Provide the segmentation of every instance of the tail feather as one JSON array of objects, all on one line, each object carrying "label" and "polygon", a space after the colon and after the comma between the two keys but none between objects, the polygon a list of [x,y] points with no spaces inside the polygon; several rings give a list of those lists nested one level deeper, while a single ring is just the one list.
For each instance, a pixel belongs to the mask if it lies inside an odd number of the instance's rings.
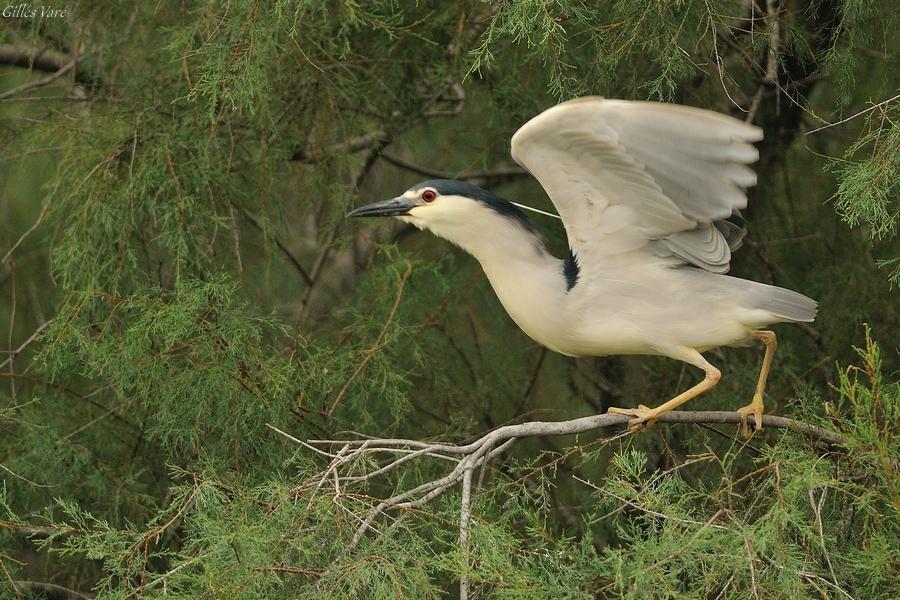
[{"label": "tail feather", "polygon": [[769,312],[774,316],[789,322],[812,322],[815,318],[817,311],[817,302],[807,296],[791,290],[774,286],[765,285],[761,288],[757,288],[758,294],[758,307]]}]

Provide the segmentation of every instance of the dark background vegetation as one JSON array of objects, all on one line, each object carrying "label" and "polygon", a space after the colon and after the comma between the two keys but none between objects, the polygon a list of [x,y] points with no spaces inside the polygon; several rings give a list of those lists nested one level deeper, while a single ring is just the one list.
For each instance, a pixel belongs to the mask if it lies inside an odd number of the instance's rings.
[{"label": "dark background vegetation", "polygon": [[[900,177],[900,65],[895,3],[887,0],[649,1],[214,1],[202,2],[76,2],[60,17],[3,17],[0,27],[0,597],[200,598],[453,597],[465,572],[477,597],[697,598],[897,598],[900,525],[897,362],[898,196]],[[525,120],[561,100],[585,94],[668,101],[720,110],[765,128],[745,247],[734,259],[732,274],[799,290],[821,302],[812,326],[782,326],[766,410],[830,428],[848,441],[825,449],[795,433],[770,430],[744,443],[730,426],[659,425],[648,433],[608,439],[600,434],[523,440],[493,463],[474,499],[469,552],[457,548],[459,493],[448,493],[416,511],[389,514],[352,550],[349,541],[372,500],[437,476],[441,460],[420,460],[336,497],[334,489],[297,488],[328,462],[267,428],[267,422],[301,439],[373,435],[460,442],[504,423],[572,418],[604,411],[611,405],[657,405],[699,376],[670,360],[654,358],[567,358],[538,348],[508,319],[474,260],[441,240],[391,224],[348,222],[342,217],[352,206],[393,195],[438,171],[465,178],[519,202],[550,209],[538,184],[517,170],[508,155],[509,137]],[[757,349],[722,349],[709,353],[724,375],[722,385],[687,408],[732,410],[749,402],[761,356]],[[566,249],[558,221],[534,217],[559,255]]]}]

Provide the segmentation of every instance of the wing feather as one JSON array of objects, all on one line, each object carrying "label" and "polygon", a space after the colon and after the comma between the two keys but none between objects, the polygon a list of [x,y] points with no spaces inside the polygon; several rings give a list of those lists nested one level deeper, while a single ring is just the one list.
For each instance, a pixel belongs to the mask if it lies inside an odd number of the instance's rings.
[{"label": "wing feather", "polygon": [[512,140],[512,157],[538,179],[561,215],[571,247],[584,265],[606,265],[654,258],[676,264],[689,263],[720,274],[728,270],[731,250],[741,243],[734,223],[725,221],[748,203],[745,188],[756,184],[756,175],[748,165],[758,160],[758,150],[751,144],[763,137],[760,129],[711,111],[660,103],[611,100],[591,97],[565,102],[535,117],[517,131]]}]

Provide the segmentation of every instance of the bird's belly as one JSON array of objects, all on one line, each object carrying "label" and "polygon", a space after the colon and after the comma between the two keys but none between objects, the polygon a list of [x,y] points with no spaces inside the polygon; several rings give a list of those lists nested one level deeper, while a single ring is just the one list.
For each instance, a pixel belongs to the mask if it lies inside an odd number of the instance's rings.
[{"label": "bird's belly", "polygon": [[500,300],[511,317],[529,337],[552,350],[570,356],[595,356],[620,354],[669,355],[690,348],[702,352],[716,347],[742,344],[752,337],[753,328],[748,325],[747,310],[730,288],[710,285],[704,279],[697,283],[692,273],[666,269],[651,269],[619,273],[592,285],[590,281],[580,282],[569,293],[565,292],[558,268],[543,272],[530,271],[530,277],[511,276],[506,272],[488,274]]},{"label": "bird's belly", "polygon": [[655,336],[643,330],[634,323],[626,320],[620,320],[602,319],[586,325],[572,332],[564,345],[566,353],[576,356],[590,356],[644,354],[659,354],[658,345],[654,343]]},{"label": "bird's belly", "polygon": [[638,302],[630,306],[606,312],[602,310],[590,311],[574,321],[578,325],[570,330],[562,350],[568,354],[584,356],[626,354],[665,355],[677,348],[691,348],[702,352],[716,347],[740,344],[750,338],[752,330],[731,315],[728,306],[699,306],[688,312],[670,310],[663,305],[643,306]]}]

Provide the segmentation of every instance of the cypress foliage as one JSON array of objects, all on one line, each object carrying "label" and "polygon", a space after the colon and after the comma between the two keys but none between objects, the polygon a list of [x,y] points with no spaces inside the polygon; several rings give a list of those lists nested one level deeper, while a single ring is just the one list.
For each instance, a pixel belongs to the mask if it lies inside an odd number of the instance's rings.
[{"label": "cypress foliage", "polygon": [[[59,16],[3,16],[0,25],[0,598],[339,598],[454,597],[461,577],[468,579],[472,596],[489,598],[897,598],[900,529],[900,387],[896,352],[900,157],[898,39],[894,3],[874,0],[648,2],[524,1],[366,1],[111,3],[84,0]],[[509,137],[524,120],[559,101],[585,94],[679,102],[729,112],[766,129],[744,251],[735,256],[733,274],[797,289],[821,302],[813,326],[784,328],[767,399],[768,410],[834,431],[845,442],[827,447],[797,433],[770,429],[746,443],[724,426],[663,425],[636,436],[606,432],[520,440],[475,478],[467,545],[459,544],[459,488],[412,509],[381,515],[355,544],[360,521],[379,500],[446,474],[446,460],[428,455],[358,483],[310,485],[332,460],[284,437],[274,427],[300,440],[374,436],[456,442],[509,422],[568,419],[605,411],[610,405],[657,405],[695,375],[662,358],[568,358],[535,347],[506,316],[475,262],[442,241],[392,224],[349,224],[342,215],[364,201],[390,197],[416,180],[447,173],[472,180],[515,200],[551,209],[537,183],[510,168]],[[695,408],[730,410],[748,403],[762,353],[724,348],[714,355],[725,376],[715,393],[693,401]],[[342,475],[365,477],[385,464],[379,455],[348,462]],[[560,226],[538,221],[559,256],[566,246]]]}]

